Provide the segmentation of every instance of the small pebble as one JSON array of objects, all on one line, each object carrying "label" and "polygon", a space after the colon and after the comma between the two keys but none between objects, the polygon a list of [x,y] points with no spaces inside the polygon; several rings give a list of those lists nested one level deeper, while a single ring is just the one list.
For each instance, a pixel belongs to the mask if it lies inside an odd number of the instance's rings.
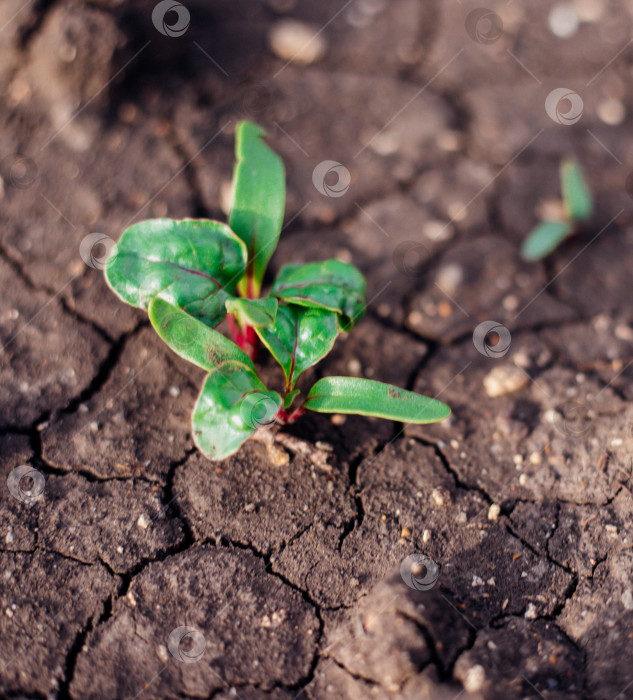
[{"label": "small pebble", "polygon": [[446,496],[440,489],[436,488],[431,492],[431,497],[434,503],[438,506],[442,506],[446,505]]},{"label": "small pebble", "polygon": [[630,589],[628,589],[621,595],[621,600],[626,610],[633,610],[633,595]]},{"label": "small pebble", "polygon": [[120,545],[118,546],[117,547],[117,551],[119,554],[123,554],[124,550],[122,546]]},{"label": "small pebble", "polygon": [[464,688],[470,693],[476,693],[482,690],[485,682],[485,673],[484,668],[480,665],[474,665],[467,671],[466,676],[463,682],[464,684]]},{"label": "small pebble", "polygon": [[175,398],[179,396],[180,394],[180,389],[179,387],[174,385],[169,388],[169,395]]},{"label": "small pebble", "polygon": [[434,241],[443,241],[448,240],[453,237],[454,231],[450,223],[438,221],[429,221],[422,226],[422,231],[425,237]]},{"label": "small pebble", "polygon": [[529,382],[529,378],[523,371],[516,367],[509,365],[503,365],[494,368],[483,378],[483,384],[486,392],[489,397],[494,398],[517,391],[526,386]]},{"label": "small pebble", "polygon": [[488,512],[488,520],[492,521],[496,521],[501,513],[501,509],[499,505],[495,503],[490,505]]},{"label": "small pebble", "polygon": [[150,523],[147,519],[144,514],[141,514],[138,519],[137,522],[137,526],[142,529],[146,529],[148,528]]},{"label": "small pebble", "polygon": [[346,416],[342,414],[333,414],[330,419],[331,423],[338,426],[343,425],[346,421]]},{"label": "small pebble", "polygon": [[533,451],[530,455],[529,460],[531,464],[536,465],[540,465],[542,462],[542,456],[540,452]]},{"label": "small pebble", "polygon": [[571,3],[556,4],[550,12],[548,19],[548,24],[551,32],[556,36],[560,38],[568,38],[574,35],[578,29],[579,25],[579,18],[575,8]]},{"label": "small pebble", "polygon": [[309,65],[321,59],[325,54],[327,46],[322,32],[318,29],[299,21],[287,19],[276,22],[271,29],[268,36],[269,45],[275,55],[285,61],[292,61],[302,65]]},{"label": "small pebble", "polygon": [[606,124],[613,126],[621,124],[624,120],[626,116],[626,110],[624,104],[619,100],[610,98],[600,102],[597,108],[597,116]]},{"label": "small pebble", "polygon": [[462,267],[456,264],[448,264],[440,269],[436,277],[436,282],[442,291],[452,295],[456,292],[463,280],[463,271]]},{"label": "small pebble", "polygon": [[430,530],[426,529],[423,532],[422,539],[423,543],[427,543],[430,539],[431,538],[431,534]]},{"label": "small pebble", "polygon": [[547,409],[544,414],[544,421],[552,425],[558,423],[562,420],[562,415],[558,412],[553,409]]},{"label": "small pebble", "polygon": [[353,375],[358,376],[361,374],[362,367],[360,361],[356,358],[352,358],[348,363],[347,367],[349,372]]},{"label": "small pebble", "polygon": [[525,486],[527,484],[528,480],[527,475],[525,474],[521,474],[519,478],[519,483],[521,486]]},{"label": "small pebble", "polygon": [[422,314],[418,311],[413,310],[408,315],[407,320],[410,325],[414,327],[418,327],[422,324],[423,320]]},{"label": "small pebble", "polygon": [[615,327],[614,332],[615,337],[619,339],[624,341],[633,342],[633,328],[624,324],[620,324]]},{"label": "small pebble", "polygon": [[403,527],[401,531],[401,537],[404,538],[410,537],[411,533],[409,529],[407,527]]},{"label": "small pebble", "polygon": [[163,645],[158,645],[156,650],[156,654],[159,659],[163,664],[167,664],[169,660],[169,656],[167,648]]},{"label": "small pebble", "polygon": [[439,133],[436,138],[436,145],[442,150],[449,152],[455,152],[461,150],[463,143],[463,137],[460,132],[453,130],[444,130]]},{"label": "small pebble", "polygon": [[473,576],[471,587],[477,587],[485,585],[483,579],[478,576],[474,575]]},{"label": "small pebble", "polygon": [[526,611],[524,617],[529,620],[532,620],[537,618],[538,617],[538,613],[536,607],[533,603],[529,603]]}]

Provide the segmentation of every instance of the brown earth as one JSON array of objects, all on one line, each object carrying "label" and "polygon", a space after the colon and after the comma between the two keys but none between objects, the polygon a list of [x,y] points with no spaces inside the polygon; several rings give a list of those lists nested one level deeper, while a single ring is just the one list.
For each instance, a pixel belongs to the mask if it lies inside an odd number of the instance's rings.
[{"label": "brown earth", "polygon": [[[633,698],[633,387],[632,221],[633,139],[630,134],[633,6],[625,1],[574,0],[579,26],[563,39],[553,2],[493,0],[483,14],[472,0],[184,1],[190,24],[181,36],[166,36],[153,24],[150,0],[4,0],[0,5],[0,294],[0,696],[16,698],[402,699]],[[116,239],[129,223],[154,216],[222,218],[231,172],[235,123],[242,117],[259,122],[288,167],[287,223],[267,281],[283,263],[337,257],[355,262],[368,278],[367,316],[310,375],[350,374],[380,379],[436,396],[452,406],[452,419],[434,426],[406,426],[378,420],[307,415],[290,430],[295,437],[332,444],[331,474],[296,454],[285,467],[272,466],[263,445],[251,442],[224,463],[209,463],[193,447],[189,418],[202,374],[173,355],[153,334],[143,313],[122,305],[106,287],[99,263],[103,245],[82,258],[79,244],[92,232]],[[596,199],[595,216],[543,263],[523,263],[518,246],[549,201],[559,199],[558,164],[567,155],[581,161]],[[278,58],[267,43],[270,29],[289,16],[308,24],[327,48],[321,59],[306,65]],[[582,96],[582,118],[572,125],[558,123],[544,110],[547,94],[561,86]],[[475,348],[473,329],[489,319],[509,329],[509,352],[492,358]],[[419,554],[440,565],[438,582],[419,591],[399,573]],[[352,185],[338,197],[328,196],[337,178],[313,185],[314,167],[328,159],[347,167]],[[28,465],[39,498],[33,502],[10,491],[18,465]],[[514,380],[513,390],[491,398],[483,382],[501,371]],[[279,378],[270,360],[263,374]]]}]

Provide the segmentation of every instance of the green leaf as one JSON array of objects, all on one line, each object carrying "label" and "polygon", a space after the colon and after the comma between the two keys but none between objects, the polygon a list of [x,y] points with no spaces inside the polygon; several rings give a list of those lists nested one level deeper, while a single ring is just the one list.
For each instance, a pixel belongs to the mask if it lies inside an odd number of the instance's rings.
[{"label": "green leaf", "polygon": [[554,221],[545,221],[537,225],[526,238],[523,243],[521,251],[522,257],[528,261],[535,261],[545,257],[554,250],[567,237],[573,232],[573,227],[570,223]]},{"label": "green leaf", "polygon": [[580,167],[575,161],[567,160],[561,164],[561,184],[564,203],[569,217],[575,221],[583,221],[591,218],[593,211],[593,204],[592,197],[587,184]]},{"label": "green leaf", "polygon": [[304,404],[305,408],[316,412],[329,413],[355,414],[378,417],[402,422],[419,424],[436,422],[444,419],[450,415],[450,408],[441,402],[431,398],[387,384],[367,379],[348,377],[327,377],[316,382],[311,389]]},{"label": "green leaf", "polygon": [[264,344],[282,367],[286,380],[286,391],[292,390],[300,374],[328,354],[336,339],[338,332],[336,316],[334,312],[320,308],[306,308],[294,305],[279,306],[274,326],[255,329]]},{"label": "green leaf", "polygon": [[364,300],[366,284],[362,273],[353,265],[334,259],[325,261],[305,264],[292,264],[284,266],[280,271],[271,291],[271,295],[292,303],[308,307],[325,308],[340,313],[339,324],[343,330],[349,330],[363,315],[365,308]]},{"label": "green leaf", "polygon": [[252,436],[257,428],[273,422],[282,404],[282,399],[278,393],[267,390],[250,367],[240,362],[230,360],[223,363],[211,371],[205,381],[194,409],[192,418],[193,438],[196,445],[205,455],[214,460],[224,459],[238,450],[242,443]]},{"label": "green leaf", "polygon": [[268,263],[276,247],[282,226],[285,204],[285,172],[283,162],[263,141],[266,132],[254,123],[243,121],[237,125],[235,152],[237,160],[233,176],[233,202],[229,218],[229,226],[247,245],[248,264],[247,277],[239,282],[240,295],[252,298],[259,296],[262,281]]},{"label": "green leaf", "polygon": [[277,314],[278,302],[277,298],[269,297],[257,299],[247,299],[232,297],[226,300],[226,306],[227,312],[233,315],[242,327],[265,327],[274,324]]},{"label": "green leaf", "polygon": [[237,345],[220,333],[214,330],[173,305],[157,297],[150,302],[148,309],[149,317],[153,327],[164,342],[179,355],[185,359],[208,371],[213,369],[223,362],[230,360],[235,360],[255,369],[251,359]]},{"label": "green leaf", "polygon": [[122,300],[136,307],[145,309],[154,297],[161,297],[212,327],[218,324],[225,316],[225,300],[235,289],[245,270],[246,252],[244,244],[224,223],[208,220],[173,220],[164,218],[149,220],[133,225],[122,234],[115,257],[108,261],[105,272],[108,284]]},{"label": "green leaf", "polygon": [[297,395],[301,394],[300,390],[294,390],[289,392],[284,396],[284,400],[283,407],[285,409],[289,409]]}]

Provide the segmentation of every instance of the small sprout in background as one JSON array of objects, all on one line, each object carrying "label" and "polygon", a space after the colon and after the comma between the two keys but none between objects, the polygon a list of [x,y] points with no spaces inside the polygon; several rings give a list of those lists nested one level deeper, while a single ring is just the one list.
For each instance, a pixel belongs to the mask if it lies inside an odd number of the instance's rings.
[{"label": "small sprout in background", "polygon": [[[410,423],[431,423],[447,418],[451,409],[437,400],[376,381],[361,378],[329,377],[316,382],[301,402],[296,384],[302,373],[328,355],[340,332],[349,332],[365,312],[365,278],[354,265],[334,259],[305,264],[289,264],[281,268],[268,296],[260,297],[265,272],[281,233],[285,202],[285,173],[282,161],[263,141],[264,131],[252,122],[239,122],[236,132],[236,163],[233,179],[233,201],[228,224],[209,220],[153,219],[136,224],[125,230],[105,271],[108,286],[125,302],[148,312],[150,322],[163,341],[177,354],[208,372],[192,414],[194,442],[205,455],[214,460],[227,458],[260,429],[293,422],[307,410],[323,413],[356,414]],[[259,378],[254,362],[262,344],[273,356],[285,373],[282,393],[267,388]],[[234,340],[230,340],[215,329],[226,317]]]},{"label": "small sprout in background", "polygon": [[561,164],[560,175],[564,209],[564,216],[559,220],[551,220],[543,221],[534,228],[523,242],[521,253],[524,260],[535,261],[544,258],[553,251],[567,238],[577,232],[579,224],[591,218],[593,211],[593,204],[592,197],[579,165],[575,161],[566,160]]}]

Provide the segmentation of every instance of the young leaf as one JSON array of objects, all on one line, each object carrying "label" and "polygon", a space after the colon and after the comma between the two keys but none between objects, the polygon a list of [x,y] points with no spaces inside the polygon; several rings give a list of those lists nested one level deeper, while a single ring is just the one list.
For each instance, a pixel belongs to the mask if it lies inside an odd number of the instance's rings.
[{"label": "young leaf", "polygon": [[545,221],[537,225],[531,232],[524,241],[522,246],[521,253],[522,257],[528,261],[536,261],[546,256],[550,253],[568,236],[572,233],[573,227],[570,223],[554,221]]},{"label": "young leaf", "polygon": [[573,221],[583,221],[591,218],[593,210],[593,203],[591,194],[579,165],[575,161],[567,160],[561,164],[561,183],[563,198],[568,215]]},{"label": "young leaf", "polygon": [[422,424],[440,421],[450,415],[450,408],[441,402],[431,398],[387,384],[367,379],[348,377],[327,377],[316,382],[311,389],[304,404],[304,408],[321,413],[336,413],[372,416],[408,423]]},{"label": "young leaf", "polygon": [[343,330],[349,330],[362,317],[365,307],[364,301],[366,284],[363,276],[355,266],[335,259],[325,261],[305,264],[288,264],[281,269],[271,291],[271,295],[292,303],[309,307],[328,309],[340,313],[339,324]]},{"label": "young leaf", "polygon": [[282,399],[278,393],[268,390],[257,377],[254,370],[240,362],[229,360],[219,365],[210,372],[205,381],[194,409],[192,418],[193,438],[196,445],[205,455],[214,460],[224,459],[238,450],[242,443],[252,436],[257,428],[271,423],[275,418],[282,404]]},{"label": "young leaf", "polygon": [[226,306],[227,312],[233,315],[241,326],[264,327],[274,324],[277,315],[278,301],[276,298],[270,297],[255,299],[245,299],[232,297],[226,300]]},{"label": "young leaf", "polygon": [[225,300],[235,289],[245,270],[246,252],[244,244],[224,223],[208,220],[190,220],[153,219],[136,224],[124,231],[117,247],[117,253],[105,269],[107,283],[122,300],[136,307],[146,309],[151,299],[158,296],[183,309],[213,328],[225,317]]},{"label": "young leaf", "polygon": [[292,390],[300,374],[328,354],[336,339],[338,332],[336,313],[322,308],[307,308],[294,305],[278,307],[275,325],[263,328],[256,328],[256,332],[283,369],[286,380],[286,391]]},{"label": "young leaf", "polygon": [[281,229],[285,206],[285,172],[283,162],[263,141],[266,132],[254,123],[243,121],[237,125],[235,151],[237,160],[233,177],[233,202],[229,217],[229,226],[246,243],[248,258],[247,276],[239,284],[240,295],[253,298],[259,296],[262,280],[268,263],[276,247]]},{"label": "young leaf", "polygon": [[183,311],[160,298],[156,297],[150,303],[148,309],[150,322],[163,341],[180,356],[205,370],[210,371],[226,360],[235,360],[255,369],[251,360],[237,345],[220,333],[212,329]]},{"label": "young leaf", "polygon": [[289,409],[297,395],[301,393],[300,390],[293,390],[285,394],[284,398],[283,409]]}]

